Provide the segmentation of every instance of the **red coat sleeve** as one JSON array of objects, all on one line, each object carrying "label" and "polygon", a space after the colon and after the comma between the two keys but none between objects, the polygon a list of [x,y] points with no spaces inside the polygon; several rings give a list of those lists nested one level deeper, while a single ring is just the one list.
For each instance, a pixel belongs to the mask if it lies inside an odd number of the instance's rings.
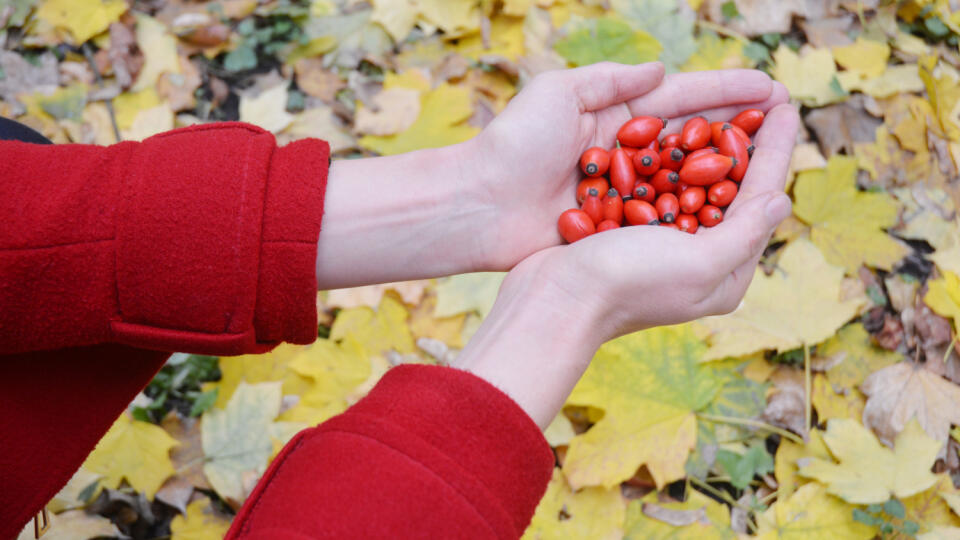
[{"label": "red coat sleeve", "polygon": [[315,261],[329,159],[327,143],[306,139],[277,149],[273,135],[250,125],[225,123],[170,131],[139,143],[127,142],[108,147],[77,145],[52,146],[0,141],[0,356],[0,527],[0,538],[12,537],[64,485],[111,424],[166,360],[169,350],[224,355],[263,351],[282,341],[309,343],[317,338]]},{"label": "red coat sleeve", "polygon": [[551,476],[554,463],[553,453],[537,426],[508,396],[475,375],[450,368],[408,365],[391,369],[371,393],[343,414],[295,436],[277,456],[234,521],[227,539],[345,538],[518,538],[527,526]]}]

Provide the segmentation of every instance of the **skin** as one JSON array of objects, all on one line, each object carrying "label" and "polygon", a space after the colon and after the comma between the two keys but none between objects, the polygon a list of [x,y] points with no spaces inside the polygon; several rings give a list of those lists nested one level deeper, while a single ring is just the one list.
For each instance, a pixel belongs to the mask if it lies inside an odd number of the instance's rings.
[{"label": "skin", "polygon": [[[512,397],[542,429],[551,422],[601,343],[630,332],[732,311],[741,300],[774,227],[790,213],[790,201],[782,191],[800,119],[783,86],[756,70],[733,70],[665,75],[661,63],[632,66],[603,63],[578,69],[549,72],[536,77],[481,134],[466,143],[390,157],[336,161],[331,168],[324,210],[326,215],[318,244],[317,278],[320,289],[344,287],[488,270],[509,271],[493,309],[454,365],[487,380]],[[678,131],[689,117],[704,115],[709,121],[726,120],[751,107],[769,113],[755,139],[757,147],[737,197],[720,225],[691,235],[659,227],[624,227],[565,246],[556,229],[556,219],[564,210],[576,207],[575,186],[582,176],[577,159],[589,146],[613,147],[616,132],[627,119],[642,114],[669,118],[665,134]]]}]

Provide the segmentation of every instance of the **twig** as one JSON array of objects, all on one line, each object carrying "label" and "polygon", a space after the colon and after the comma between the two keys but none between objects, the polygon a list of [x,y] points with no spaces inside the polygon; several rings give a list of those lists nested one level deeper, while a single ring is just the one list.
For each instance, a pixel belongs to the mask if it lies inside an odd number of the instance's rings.
[{"label": "twig", "polygon": [[734,425],[742,425],[766,430],[780,435],[800,445],[805,444],[802,438],[791,432],[758,420],[714,415],[703,413],[697,413],[698,417],[704,420]]},{"label": "twig", "polygon": [[[753,513],[753,510],[743,505],[734,499],[727,492],[720,490],[697,478],[689,475],[688,479],[691,483],[710,494],[722,500],[728,504],[745,512],[749,515]],[[755,527],[749,518],[746,521],[748,526],[751,530],[751,532],[756,532]]]},{"label": "twig", "polygon": [[804,370],[805,392],[805,429],[808,435],[809,434],[812,418],[812,400],[811,377],[811,365],[808,345],[804,342],[803,346],[804,352]]},{"label": "twig", "polygon": [[[94,75],[96,81],[99,88],[103,89],[103,81],[95,62],[89,42],[83,44],[82,49],[85,57]],[[106,108],[107,108],[116,141],[121,142],[122,140],[116,119],[115,114],[111,100],[104,100]]]}]

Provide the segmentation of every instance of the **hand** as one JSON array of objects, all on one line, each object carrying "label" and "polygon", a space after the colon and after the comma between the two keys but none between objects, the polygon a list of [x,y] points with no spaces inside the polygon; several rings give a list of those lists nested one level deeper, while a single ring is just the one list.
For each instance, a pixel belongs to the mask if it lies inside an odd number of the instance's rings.
[{"label": "hand", "polygon": [[800,118],[792,105],[780,105],[771,110],[755,139],[756,149],[739,193],[721,224],[693,235],[661,227],[643,226],[627,227],[590,236],[571,245],[541,250],[515,267],[504,282],[492,312],[457,360],[457,366],[481,376],[505,391],[543,427],[550,423],[601,343],[621,335],[654,326],[672,324],[732,311],[741,302],[774,227],[790,214],[790,202],[783,189]]},{"label": "hand", "polygon": [[660,62],[631,66],[612,63],[601,63],[581,68],[549,72],[539,75],[516,96],[507,107],[470,145],[477,157],[466,161],[480,172],[478,197],[495,210],[495,218],[482,243],[484,269],[507,270],[526,257],[538,251],[562,243],[555,224],[558,216],[565,210],[576,206],[574,188],[583,175],[578,166],[580,154],[591,146],[613,148],[618,128],[631,117],[645,115],[668,118],[666,133],[678,132],[686,120],[695,115],[704,115],[710,120],[728,120],[745,108],[759,108],[765,112],[788,100],[787,90],[762,72],[753,70],[732,70],[664,75]]}]

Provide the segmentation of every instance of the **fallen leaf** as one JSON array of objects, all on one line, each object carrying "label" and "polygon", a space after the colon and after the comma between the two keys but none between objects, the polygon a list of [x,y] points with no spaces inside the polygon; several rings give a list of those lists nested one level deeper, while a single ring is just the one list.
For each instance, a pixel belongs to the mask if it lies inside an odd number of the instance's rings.
[{"label": "fallen leaf", "polygon": [[435,89],[427,92],[421,98],[420,114],[412,126],[398,134],[384,137],[368,135],[360,139],[360,145],[382,155],[393,155],[419,149],[439,147],[466,141],[477,134],[479,130],[465,123],[473,111],[469,91],[444,83]]},{"label": "fallen leaf", "polygon": [[[107,518],[97,515],[90,515],[81,510],[73,510],[62,513],[50,515],[49,528],[43,535],[43,540],[72,540],[104,537],[115,538],[124,536],[118,528]],[[16,540],[35,540],[33,524],[29,523]]]},{"label": "fallen leaf", "polygon": [[697,39],[696,52],[693,53],[682,67],[682,71],[694,71],[728,69],[752,68],[755,63],[743,54],[744,43],[740,40],[729,38],[722,38],[712,32],[702,32]]},{"label": "fallen leaf", "polygon": [[83,466],[86,470],[102,476],[101,485],[115,490],[124,479],[135,489],[152,498],[166,479],[175,473],[169,454],[170,450],[179,444],[160,427],[150,423],[132,419],[128,414],[124,413],[114,423],[87,458]]},{"label": "fallen leaf", "polygon": [[797,54],[785,45],[781,45],[773,54],[774,65],[772,69],[773,77],[787,87],[792,97],[809,106],[816,107],[842,101],[845,97],[836,78],[837,73],[833,56],[830,50],[825,48],[819,49],[807,46],[801,49],[801,53]]},{"label": "fallen leaf", "polygon": [[774,461],[774,473],[779,486],[779,500],[787,500],[797,488],[812,481],[798,476],[797,473],[799,468],[797,462],[802,459],[818,458],[824,460],[828,460],[832,458],[821,436],[823,432],[816,429],[811,429],[806,444],[801,445],[787,439],[782,439],[776,453]]},{"label": "fallen leaf", "polygon": [[434,313],[434,317],[446,317],[462,313],[476,311],[482,318],[486,316],[492,308],[501,284],[506,274],[502,273],[473,273],[453,276],[439,280],[437,287],[437,305]]},{"label": "fallen leaf", "polygon": [[873,117],[857,105],[857,100],[852,98],[842,103],[812,110],[804,119],[806,125],[814,131],[825,155],[829,157],[836,155],[842,151],[848,155],[853,154],[856,142],[866,143],[874,140],[877,127],[882,126],[882,121]]},{"label": "fallen leaf", "polygon": [[136,91],[155,87],[158,79],[163,73],[178,74],[182,72],[177,51],[176,38],[170,33],[164,24],[149,16],[137,14],[136,39],[137,43],[144,55],[145,61],[131,90]]},{"label": "fallen leaf", "polygon": [[862,263],[887,270],[909,252],[906,247],[885,233],[881,229],[897,224],[897,206],[895,200],[885,193],[860,192],[856,189],[855,182],[857,164],[854,159],[835,155],[829,161],[825,170],[800,172],[794,186],[795,201],[794,213],[811,227],[811,239],[823,252],[827,260],[832,264],[841,266],[853,274]]},{"label": "fallen leaf", "polygon": [[360,107],[356,113],[354,129],[357,133],[381,136],[393,135],[411,127],[420,114],[420,91],[406,88],[393,88],[382,91],[373,98],[373,107]]},{"label": "fallen leaf", "polygon": [[254,97],[246,94],[240,97],[239,113],[240,121],[250,123],[275,133],[281,131],[293,122],[294,117],[285,111],[288,99],[288,83],[284,81],[274,86],[264,90],[258,95]]},{"label": "fallen leaf", "polygon": [[626,503],[618,488],[589,487],[574,491],[560,469],[554,468],[553,476],[534,514],[528,527],[521,538],[525,540],[565,539],[569,538],[609,540],[622,538]]},{"label": "fallen leaf", "polygon": [[742,355],[766,349],[782,351],[818,343],[829,337],[856,314],[865,301],[860,298],[841,300],[841,284],[843,270],[828,263],[814,245],[807,240],[797,239],[784,248],[774,274],[768,277],[758,268],[740,307],[729,315],[705,318],[698,322],[707,331],[710,347],[704,358],[709,360]]},{"label": "fallen leaf", "polygon": [[407,325],[408,311],[400,302],[389,296],[384,296],[376,312],[365,306],[342,310],[335,320],[330,333],[330,340],[338,341],[350,336],[362,345],[368,355],[377,355],[393,349],[401,354],[414,352],[413,338]]},{"label": "fallen leaf", "polygon": [[641,465],[645,465],[659,488],[685,476],[684,465],[696,442],[697,422],[695,413],[708,405],[720,388],[712,368],[699,363],[705,348],[688,326],[653,329],[623,337],[605,344],[599,351],[568,399],[568,403],[602,409],[604,414],[589,431],[574,438],[569,447],[564,465],[564,471],[571,485],[577,488],[596,485],[611,487],[631,477]]},{"label": "fallen leaf", "polygon": [[[210,408],[202,417],[201,436],[205,457],[204,472],[213,488],[221,497],[241,504],[249,493],[246,485],[252,486],[266,468],[272,449],[270,426],[279,413],[281,401],[281,384],[277,382],[254,384],[240,383],[225,409]],[[245,475],[251,475],[254,479],[252,483],[246,480]]]},{"label": "fallen leaf", "polygon": [[926,304],[935,312],[942,316],[953,319],[955,331],[960,328],[960,278],[952,272],[946,271],[941,278],[928,281],[927,285],[928,290],[923,299]]},{"label": "fallen leaf", "polygon": [[854,520],[853,515],[853,506],[827,493],[825,487],[817,483],[810,483],[801,487],[788,498],[781,498],[766,511],[757,518],[757,537],[764,540],[783,539],[850,540],[866,540],[872,538],[877,534],[877,530]]},{"label": "fallen leaf", "polygon": [[827,379],[836,388],[852,388],[859,385],[868,375],[902,360],[902,355],[879,348],[873,345],[872,339],[861,323],[853,323],[842,328],[832,337],[817,347],[817,356],[825,362],[824,369]]},{"label": "fallen leaf", "polygon": [[51,512],[56,513],[85,507],[88,503],[98,495],[101,489],[100,483],[101,475],[80,467],[73,475],[67,483],[45,507]]},{"label": "fallen leaf", "polygon": [[340,119],[336,116],[331,107],[323,104],[318,104],[292,117],[292,122],[277,136],[278,144],[283,145],[292,141],[310,137],[322,139],[328,143],[332,154],[338,153],[348,150],[358,148],[357,140],[347,132],[347,128]]},{"label": "fallen leaf", "polygon": [[883,442],[889,445],[904,428],[909,420],[915,417],[929,436],[941,443],[946,442],[951,424],[960,424],[960,387],[913,363],[904,361],[878,371],[866,379],[861,386],[861,390],[868,398],[863,417],[863,424],[874,431]]},{"label": "fallen leaf", "polygon": [[45,0],[37,11],[37,17],[54,27],[63,28],[69,32],[70,42],[75,45],[80,45],[104,31],[128,9],[125,0]]},{"label": "fallen leaf", "polygon": [[203,473],[204,455],[201,439],[200,420],[196,418],[182,418],[175,412],[170,411],[163,419],[160,426],[179,443],[170,453],[170,457],[177,474],[177,478],[183,478],[198,489],[212,489]]},{"label": "fallen leaf", "polygon": [[832,52],[837,63],[846,70],[854,73],[863,78],[872,78],[881,76],[885,72],[890,54],[890,48],[885,42],[875,41],[862,36],[857,38],[853,44],[839,47],[833,47]]},{"label": "fallen leaf", "polygon": [[842,72],[837,74],[837,80],[844,91],[849,92],[858,91],[876,98],[887,98],[897,94],[919,92],[924,88],[923,81],[918,73],[917,64],[889,65],[882,75],[869,78],[862,78],[859,74],[851,72]]},{"label": "fallen leaf", "polygon": [[225,536],[230,524],[227,518],[214,511],[210,503],[210,499],[204,497],[193,502],[188,505],[185,516],[178,515],[174,517],[170,525],[171,535],[171,540],[219,540]]},{"label": "fallen leaf", "polygon": [[297,404],[280,415],[279,420],[283,421],[304,423],[310,426],[318,424],[343,411],[352,403],[351,396],[355,389],[371,375],[371,364],[362,346],[350,336],[341,344],[337,344],[330,340],[320,339],[300,351],[290,362],[289,366],[292,371],[311,380],[313,384],[303,392]]},{"label": "fallen leaf", "polygon": [[682,502],[662,501],[656,492],[651,492],[639,500],[631,500],[627,507],[623,538],[630,540],[655,540],[659,539],[686,540],[725,540],[731,538],[729,510],[723,504],[719,503],[695,490],[687,490],[687,500]]},{"label": "fallen leaf", "polygon": [[656,60],[663,49],[659,42],[650,34],[642,30],[635,30],[621,20],[609,18],[586,19],[565,38],[556,42],[553,48],[573,66],[583,66],[607,60],[625,64],[637,64]]},{"label": "fallen leaf", "polygon": [[906,512],[905,519],[913,521],[919,525],[921,533],[927,533],[944,526],[960,527],[960,518],[950,501],[956,501],[959,496],[948,474],[940,474],[932,488],[913,496],[902,499]]},{"label": "fallen leaf", "polygon": [[290,364],[306,347],[284,343],[265,354],[221,357],[219,361],[221,376],[220,382],[204,385],[204,391],[217,387],[218,393],[214,407],[222,409],[226,407],[239,385],[244,382],[248,384],[281,381],[283,395],[300,395],[311,386],[310,380],[291,369]]},{"label": "fallen leaf", "polygon": [[945,441],[930,439],[918,422],[912,421],[898,434],[892,451],[881,444],[871,432],[853,419],[830,419],[823,439],[836,461],[812,458],[800,468],[799,474],[819,481],[827,486],[827,491],[855,504],[880,504],[893,497],[902,498],[911,496],[926,490],[936,483],[937,477],[930,471]]},{"label": "fallen leaf", "polygon": [[697,49],[697,45],[693,35],[695,19],[691,10],[682,9],[681,5],[673,0],[610,0],[609,4],[612,9],[626,18],[635,29],[647,32],[655,38],[662,48],[659,58],[665,65],[668,71],[674,71],[684,64]]},{"label": "fallen leaf", "polygon": [[551,447],[563,446],[567,446],[574,437],[576,435],[572,424],[568,418],[561,412],[553,420],[544,431],[544,436]]}]

